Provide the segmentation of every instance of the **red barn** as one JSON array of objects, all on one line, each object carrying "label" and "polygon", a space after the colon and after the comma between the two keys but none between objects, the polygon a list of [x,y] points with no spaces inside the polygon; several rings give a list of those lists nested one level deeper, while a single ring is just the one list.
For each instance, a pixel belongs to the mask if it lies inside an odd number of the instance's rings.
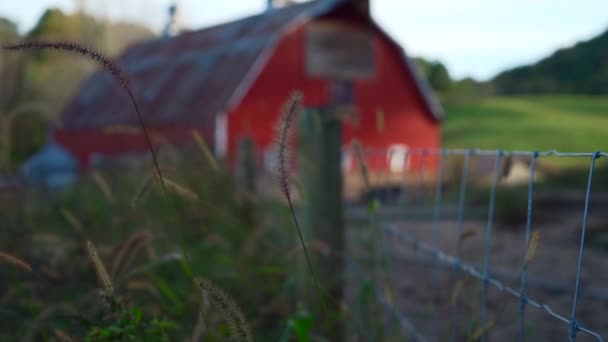
[{"label": "red barn", "polygon": [[[175,145],[192,143],[192,130],[198,130],[216,153],[229,159],[234,153],[238,139],[246,135],[251,136],[258,147],[268,154],[272,154],[273,130],[281,108],[294,89],[303,93],[303,104],[307,107],[324,107],[332,102],[330,90],[336,79],[341,79],[358,115],[358,124],[344,123],[344,145],[356,137],[365,147],[402,152],[408,148],[428,147],[437,148],[440,144],[440,120],[443,114],[428,85],[419,75],[404,51],[370,16],[368,0],[317,0],[271,9],[258,15],[200,30],[183,33],[175,37],[155,39],[129,48],[117,62],[131,75],[132,86],[144,113],[144,119],[153,136],[161,137]],[[90,78],[62,115],[61,128],[54,130],[54,140],[73,154],[85,169],[95,158],[148,151],[143,135],[127,128],[137,127],[137,119],[123,92],[107,73],[99,72]],[[383,167],[406,167],[403,163],[386,162]],[[434,167],[438,160],[430,156],[425,167]],[[415,155],[407,166],[416,164]]]}]

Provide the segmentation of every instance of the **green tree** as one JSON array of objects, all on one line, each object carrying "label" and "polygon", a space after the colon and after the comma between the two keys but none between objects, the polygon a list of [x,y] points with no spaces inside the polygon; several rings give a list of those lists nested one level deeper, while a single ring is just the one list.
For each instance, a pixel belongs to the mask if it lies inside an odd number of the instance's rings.
[{"label": "green tree", "polygon": [[522,66],[501,73],[492,80],[498,94],[558,93],[595,94],[608,94],[608,30],[602,34],[587,41],[580,42],[571,47],[558,50],[549,56],[534,64]]},{"label": "green tree", "polygon": [[448,92],[451,86],[452,82],[448,71],[446,67],[441,63],[437,61],[429,61],[422,58],[418,57],[414,58],[414,62],[423,76],[427,79],[433,89],[441,95],[443,95]]},{"label": "green tree", "polygon": [[[11,129],[12,123],[12,112],[18,105],[19,101],[23,98],[24,82],[24,69],[25,63],[17,56],[12,54],[0,53],[0,79],[2,83],[2,91],[0,91],[0,172],[6,172],[10,170],[12,165],[11,160],[11,155],[14,141]],[[13,42],[19,39],[19,36],[16,24],[8,19],[0,18],[0,44],[5,44]]]},{"label": "green tree", "polygon": [[[93,62],[74,56],[56,53],[52,51],[39,51],[25,54],[29,60],[27,65],[28,97],[44,104],[53,117],[57,117],[59,113],[73,95],[84,78],[95,70],[96,66]],[[79,41],[97,48],[101,47],[96,42],[102,40],[103,27],[95,18],[79,13],[68,15],[57,9],[48,9],[42,15],[33,29],[27,34],[27,38],[33,40],[66,41]]]},{"label": "green tree", "polygon": [[449,75],[447,68],[441,63],[436,62],[432,63],[428,72],[428,79],[432,86],[437,92],[442,93],[446,93],[450,89],[452,81]]},{"label": "green tree", "polygon": [[93,17],[80,12],[69,15],[64,13],[58,9],[51,8],[45,11],[38,21],[36,25],[28,34],[28,38],[40,40],[66,40],[79,41],[86,44],[97,45],[104,35],[104,24]]},{"label": "green tree", "polygon": [[6,18],[4,18],[0,17],[0,39],[4,41],[5,40],[14,38],[18,36],[18,34],[17,25],[12,21]]},{"label": "green tree", "polygon": [[[151,31],[138,25],[121,23],[113,24],[95,18],[81,12],[66,14],[57,9],[49,9],[41,17],[36,25],[28,34],[28,39],[39,40],[65,40],[81,42],[85,45],[104,51],[110,51],[109,55],[114,56],[122,52],[124,48],[138,41],[154,37]],[[28,91],[31,98],[43,103],[51,114],[52,118],[56,118],[67,103],[75,94],[83,80],[95,71],[97,66],[94,62],[76,56],[61,54],[51,51],[40,51],[33,53],[27,69]]]},{"label": "green tree", "polygon": [[[3,84],[2,91],[0,91],[0,113],[4,113],[15,106],[21,95],[24,73],[23,64],[19,58],[13,54],[0,54],[0,79]],[[4,44],[16,41],[19,37],[16,24],[9,20],[4,18],[0,18],[0,44]]]},{"label": "green tree", "polygon": [[[57,120],[62,109],[78,89],[82,81],[96,69],[95,63],[79,57],[56,53],[52,51],[40,51],[29,53],[0,53],[0,78],[3,84],[0,96],[0,166],[3,170],[12,169],[39,149],[46,141],[50,122]],[[153,33],[146,28],[133,24],[104,22],[83,13],[64,14],[60,9],[48,9],[42,15],[35,26],[25,37],[30,40],[77,41],[91,47],[106,51],[115,56],[122,52],[126,47],[138,41],[154,37]],[[0,18],[0,43],[4,44],[20,40],[17,25],[8,19]]]}]

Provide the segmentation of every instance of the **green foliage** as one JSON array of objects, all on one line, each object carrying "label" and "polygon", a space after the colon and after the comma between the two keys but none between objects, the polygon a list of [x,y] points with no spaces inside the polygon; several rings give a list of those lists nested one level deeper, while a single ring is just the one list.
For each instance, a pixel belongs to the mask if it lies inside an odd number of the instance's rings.
[{"label": "green foliage", "polygon": [[[28,34],[28,38],[39,40],[62,40],[87,41],[87,35],[100,35],[103,29],[99,22],[92,17],[79,13],[71,15],[64,14],[60,9],[52,8],[45,11],[38,21],[36,25]],[[46,52],[38,52],[42,55],[46,55]]]},{"label": "green foliage", "polygon": [[429,61],[419,57],[413,59],[416,65],[420,71],[423,77],[425,77],[433,89],[442,101],[448,103],[458,103],[478,100],[480,96],[486,96],[493,93],[493,85],[488,82],[479,82],[471,78],[465,78],[461,80],[452,80],[447,69],[442,63],[435,61]]},{"label": "green foliage", "polygon": [[[47,140],[47,135],[52,123],[58,118],[60,112],[77,90],[84,78],[94,71],[96,67],[94,63],[80,57],[44,51],[40,51],[30,54],[0,53],[0,78],[4,84],[10,84],[10,87],[3,87],[0,93],[0,116],[15,116],[14,120],[1,120],[3,125],[7,125],[11,135],[0,142],[1,168],[13,170],[38,151]],[[101,21],[82,13],[66,14],[57,9],[49,9],[42,15],[37,24],[25,37],[20,37],[16,25],[9,20],[0,17],[0,44],[16,41],[23,38],[31,40],[65,40],[82,41],[94,47],[103,48],[113,54],[118,54],[127,46],[133,43],[154,36],[149,30],[133,24],[123,23],[112,24]]]},{"label": "green foliage", "polygon": [[111,319],[107,320],[103,326],[94,326],[87,335],[84,341],[91,342],[138,341],[165,342],[171,341],[170,334],[178,328],[177,324],[165,318],[159,318],[145,319],[143,311],[137,308],[120,308]]},{"label": "green foliage", "polygon": [[462,103],[467,103],[479,101],[480,97],[486,97],[493,94],[493,85],[489,82],[480,82],[468,77],[461,80],[456,81],[452,83],[450,90],[444,97],[445,102],[449,104]]},{"label": "green foliage", "polygon": [[534,64],[521,66],[501,73],[488,82],[479,82],[469,78],[452,82],[446,69],[441,63],[428,61],[416,57],[415,61],[422,73],[429,81],[432,87],[445,102],[459,102],[475,100],[480,96],[489,95],[562,94],[579,94],[596,95],[608,93],[608,30],[596,37],[567,48],[561,49]]},{"label": "green foliage", "polygon": [[[24,73],[24,64],[16,55],[0,54],[0,79],[3,85],[0,95],[0,115],[4,115],[15,106],[22,96],[22,88]],[[0,44],[4,44],[16,41],[19,37],[16,25],[12,22],[4,18],[0,18]]]},{"label": "green foliage", "polygon": [[18,36],[18,31],[16,23],[8,19],[0,17],[0,40],[1,42],[8,41],[14,39]]},{"label": "green foliage", "polygon": [[[92,177],[83,177],[79,184],[51,197],[37,192],[27,196],[27,216],[21,216],[21,235],[11,238],[10,251],[53,275],[51,284],[11,272],[10,276],[2,269],[1,291],[14,288],[17,295],[6,296],[3,303],[6,310],[0,313],[1,320],[19,319],[12,331],[0,330],[0,340],[14,340],[27,332],[32,321],[39,321],[36,336],[42,336],[58,326],[75,340],[104,341],[116,340],[155,341],[190,339],[201,311],[204,319],[202,341],[222,341],[229,338],[229,325],[217,306],[201,303],[201,293],[181,267],[175,230],[182,229],[185,239],[184,249],[189,256],[195,275],[211,279],[237,303],[260,340],[278,340],[288,319],[294,318],[293,334],[305,335],[316,326],[307,326],[305,317],[292,318],[290,303],[293,296],[288,283],[293,271],[294,258],[284,256],[297,245],[292,231],[284,229],[288,218],[284,204],[260,199],[253,202],[262,208],[260,218],[262,224],[249,226],[231,184],[231,180],[223,170],[215,170],[196,149],[188,158],[174,157],[161,153],[161,165],[173,165],[168,177],[197,194],[199,200],[188,200],[171,193],[168,203],[157,182],[153,185],[150,193],[131,207],[131,200],[142,177],[149,169],[124,169],[118,165],[109,165],[96,171],[106,179],[113,197],[111,202]],[[96,277],[90,261],[82,255],[82,239],[94,241],[100,257],[110,272],[120,249],[140,229],[148,230],[150,238],[143,240],[141,248],[136,248],[132,259],[112,281],[117,294],[125,299],[125,311],[110,310],[98,296],[85,298],[95,287]],[[70,314],[83,323],[61,318],[61,310],[53,309],[56,314],[37,319],[46,309],[70,307]],[[61,209],[69,210],[81,223],[84,232],[78,233],[61,213]],[[179,330],[172,326],[179,321]],[[37,291],[26,290],[33,286]],[[8,238],[4,231],[3,241]]]},{"label": "green foliage", "polygon": [[378,214],[379,209],[380,211],[381,205],[380,201],[376,198],[374,197],[375,198],[371,199],[368,203],[367,211],[369,215],[373,217]]},{"label": "green foliage", "polygon": [[[36,25],[27,35],[29,39],[37,40],[68,41],[78,41],[96,48],[102,49],[112,56],[119,54],[127,47],[132,44],[142,40],[153,38],[154,34],[148,29],[136,24],[120,22],[118,23],[111,23],[86,14],[81,12],[77,12],[72,14],[66,14],[58,9],[48,9],[41,17]],[[48,59],[65,59],[67,56],[45,51],[38,51],[37,56],[43,56]]]},{"label": "green foliage", "polygon": [[375,298],[375,293],[377,289],[376,285],[369,279],[364,279],[359,293],[357,307],[358,321],[356,324],[360,327],[357,329],[361,332],[363,340],[372,341],[383,341],[385,336],[384,325],[380,318],[383,317],[383,312]]},{"label": "green foliage", "polygon": [[288,319],[286,327],[283,335],[280,340],[282,342],[286,342],[290,340],[292,333],[296,336],[298,342],[310,342],[314,319],[313,315],[306,311],[298,311]]},{"label": "green foliage", "polygon": [[26,112],[16,116],[11,125],[11,144],[12,149],[11,154],[11,164],[16,167],[21,164],[41,149],[44,144],[46,144],[48,137],[49,124],[47,119],[37,113],[31,112]]},{"label": "green foliage", "polygon": [[[39,114],[51,119],[56,119],[60,112],[75,93],[83,80],[95,70],[96,66],[94,62],[76,56],[61,54],[51,51],[39,51],[23,55],[0,53],[0,76],[3,80],[3,84],[11,84],[11,88],[4,88],[0,96],[0,114],[12,111],[26,98],[28,104],[36,104],[45,111]],[[139,41],[155,37],[151,31],[138,25],[126,23],[110,23],[82,13],[65,14],[60,9],[47,9],[33,28],[25,37],[19,37],[15,24],[5,19],[0,19],[0,43],[13,42],[20,39],[57,41],[61,40],[77,41],[94,48],[106,51],[112,56],[118,55],[128,46]]]},{"label": "green foliage", "polygon": [[[94,62],[76,56],[58,53],[54,51],[36,51],[28,53],[29,60],[27,64],[27,90],[30,98],[34,98],[45,105],[51,116],[56,117],[76,91],[83,80],[94,71],[96,66]],[[64,14],[60,9],[48,9],[41,17],[34,28],[27,35],[27,39],[54,41],[64,40],[71,41],[79,41],[95,47],[104,47],[105,33],[104,26],[94,18],[80,13],[70,15]]]},{"label": "green foliage", "polygon": [[422,74],[429,82],[432,88],[437,92],[442,94],[448,92],[450,89],[452,81],[450,77],[447,69],[442,63],[435,61],[428,61],[422,58],[414,58],[414,62],[419,69]]},{"label": "green foliage", "polygon": [[608,88],[608,30],[602,34],[592,39],[577,44],[571,47],[559,50],[548,57],[532,65],[522,66],[502,73],[493,79],[497,94],[544,94],[548,93],[589,94],[607,94]]},{"label": "green foliage", "polygon": [[434,63],[431,67],[428,74],[429,80],[431,84],[436,91],[441,93],[449,91],[451,84],[451,80],[447,70],[445,66],[440,63]]}]

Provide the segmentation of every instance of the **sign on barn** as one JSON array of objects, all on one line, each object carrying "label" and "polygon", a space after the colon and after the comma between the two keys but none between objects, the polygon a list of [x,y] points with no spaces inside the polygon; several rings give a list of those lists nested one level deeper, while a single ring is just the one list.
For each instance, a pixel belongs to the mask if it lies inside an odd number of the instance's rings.
[{"label": "sign on barn", "polygon": [[308,75],[312,77],[340,79],[368,79],[374,76],[375,68],[373,46],[373,36],[370,31],[336,20],[320,20],[310,24],[307,29],[306,63]]}]

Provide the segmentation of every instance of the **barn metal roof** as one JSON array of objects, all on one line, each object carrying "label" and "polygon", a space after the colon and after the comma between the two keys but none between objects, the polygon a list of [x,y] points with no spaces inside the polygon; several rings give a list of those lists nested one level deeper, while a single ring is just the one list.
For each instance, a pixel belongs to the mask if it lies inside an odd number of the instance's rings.
[{"label": "barn metal roof", "polygon": [[[329,12],[349,0],[316,0],[270,10],[261,14],[201,30],[188,32],[172,38],[161,38],[133,46],[117,61],[130,76],[132,87],[145,114],[145,120],[150,125],[172,125],[187,123],[212,126],[215,115],[237,104],[240,97],[254,80],[261,63],[265,63],[266,59],[283,33],[292,27]],[[100,71],[87,80],[79,93],[66,108],[62,116],[62,127],[66,129],[77,129],[103,127],[113,125],[133,125],[137,123],[136,117],[128,106],[124,92],[108,73]],[[406,66],[418,83],[428,107],[437,120],[444,115],[430,89],[404,54]]]}]

